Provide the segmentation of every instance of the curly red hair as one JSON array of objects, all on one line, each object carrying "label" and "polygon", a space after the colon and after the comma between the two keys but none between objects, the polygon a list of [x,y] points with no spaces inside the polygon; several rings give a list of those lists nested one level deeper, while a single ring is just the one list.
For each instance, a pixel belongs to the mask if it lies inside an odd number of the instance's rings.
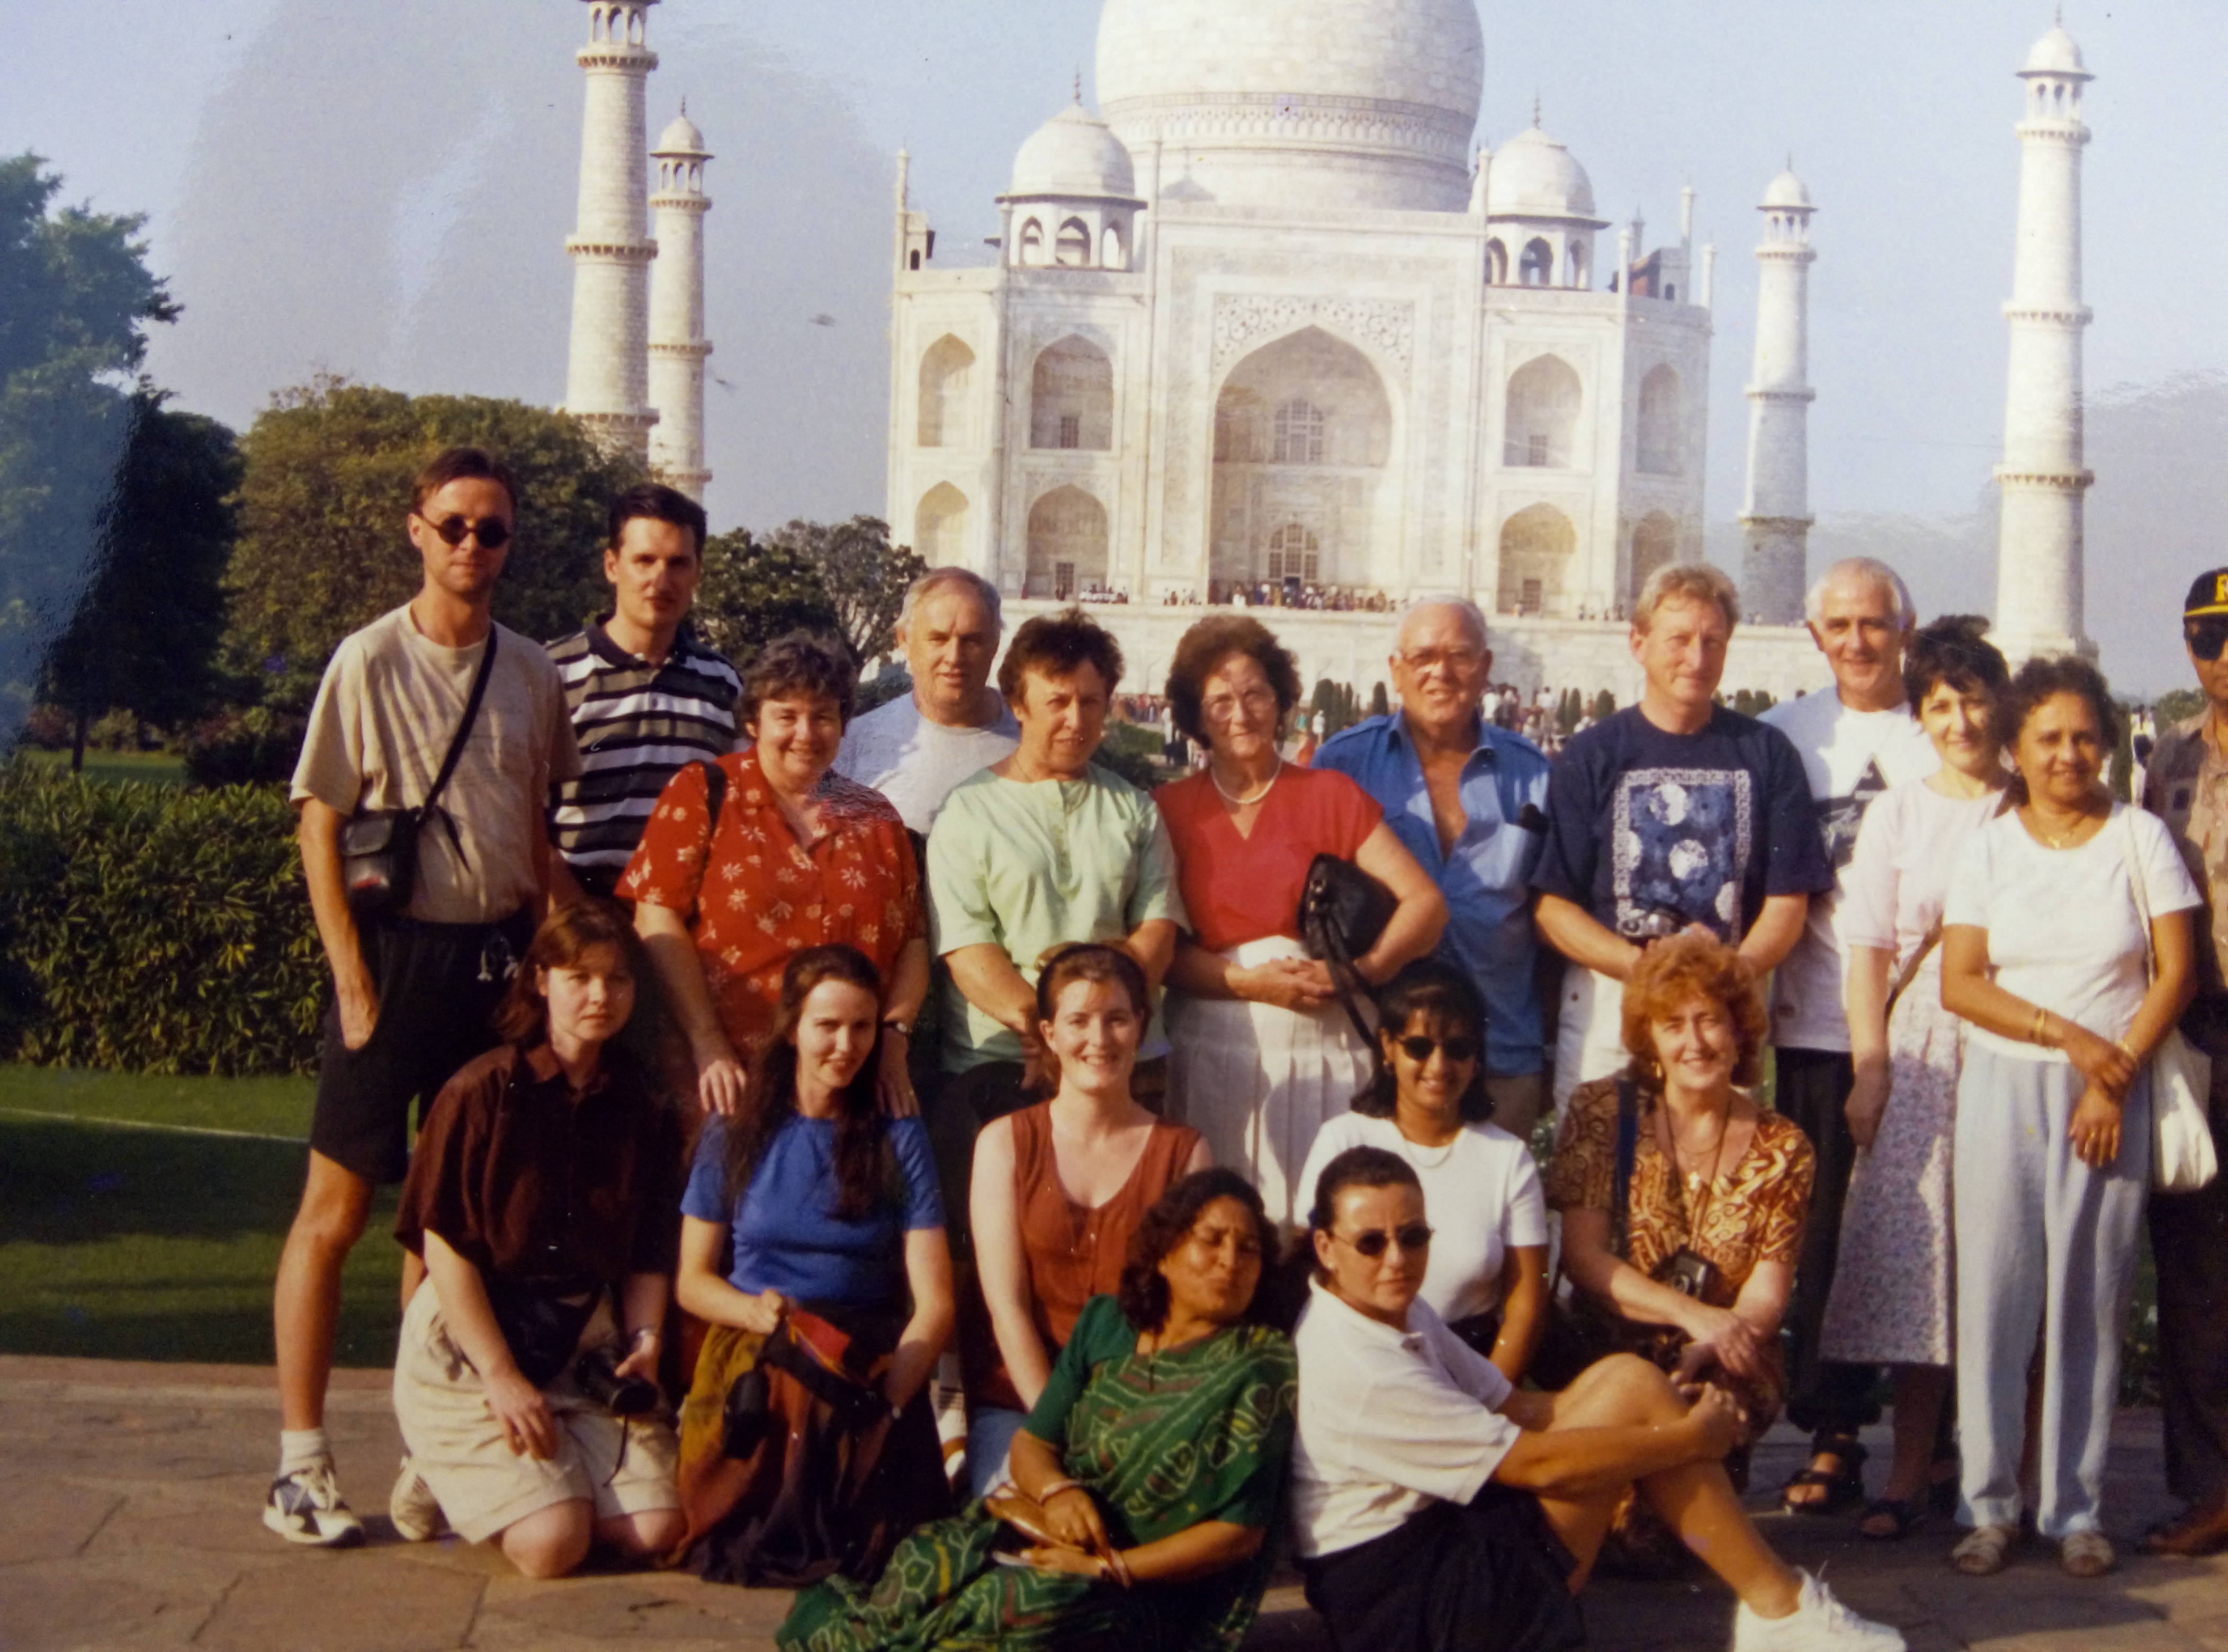
[{"label": "curly red hair", "polygon": [[1707,934],[1684,932],[1649,945],[1624,988],[1622,1015],[1622,1041],[1642,1073],[1661,1078],[1650,1026],[1697,996],[1714,1001],[1724,1008],[1736,1029],[1737,1053],[1732,1082],[1745,1087],[1760,1078],[1762,1053],[1768,1037],[1768,1020],[1754,967],[1732,947]]}]

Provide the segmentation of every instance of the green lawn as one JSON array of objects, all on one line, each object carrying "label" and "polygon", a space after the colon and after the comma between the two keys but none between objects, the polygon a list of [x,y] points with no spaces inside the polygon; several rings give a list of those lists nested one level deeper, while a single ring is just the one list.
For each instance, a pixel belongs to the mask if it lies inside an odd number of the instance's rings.
[{"label": "green lawn", "polygon": [[[268,1363],[272,1358],[269,1294],[284,1235],[299,1195],[307,1148],[295,1139],[305,1133],[313,1086],[305,1079],[211,1079],[0,1066],[0,1352],[144,1360]],[[393,1360],[400,1251],[388,1237],[395,1201],[390,1189],[376,1201],[366,1239],[354,1253],[345,1276],[337,1356],[343,1366],[382,1367]]]},{"label": "green lawn", "polygon": [[[182,785],[186,778],[182,757],[167,752],[86,752],[82,772],[87,778],[104,782],[136,781]],[[21,761],[67,770],[71,759],[67,751],[48,751],[26,746],[18,749]]]}]

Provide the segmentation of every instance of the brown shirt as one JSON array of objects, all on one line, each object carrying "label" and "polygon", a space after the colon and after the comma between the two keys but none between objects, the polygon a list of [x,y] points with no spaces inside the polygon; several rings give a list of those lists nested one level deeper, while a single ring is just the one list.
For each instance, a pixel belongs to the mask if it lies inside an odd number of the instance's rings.
[{"label": "brown shirt", "polygon": [[[1058,1177],[1049,1101],[1010,1115],[1015,1155],[1015,1191],[1026,1261],[1032,1319],[1047,1354],[1057,1354],[1071,1335],[1081,1311],[1093,1296],[1116,1292],[1130,1241],[1147,1211],[1184,1172],[1201,1137],[1189,1127],[1156,1121],[1138,1163],[1117,1195],[1093,1209],[1072,1203]],[[968,1391],[976,1403],[1026,1411],[997,1349],[985,1315],[962,1352],[970,1354]]]},{"label": "brown shirt", "polygon": [[504,1045],[468,1063],[439,1092],[414,1150],[396,1220],[396,1238],[422,1256],[425,1232],[433,1232],[488,1277],[579,1289],[620,1283],[631,1273],[672,1273],[676,1265],[682,1149],[679,1123],[639,1071],[619,1053],[606,1050],[601,1072],[577,1097],[544,1046],[529,1053]]},{"label": "brown shirt", "polygon": [[2209,944],[2196,947],[2198,996],[2184,1022],[2185,1029],[2215,1057],[2228,1055],[2228,988],[2223,985],[2228,970],[2228,761],[2214,746],[2209,708],[2166,731],[2158,740],[2147,768],[2142,806],[2161,818],[2204,898]]}]

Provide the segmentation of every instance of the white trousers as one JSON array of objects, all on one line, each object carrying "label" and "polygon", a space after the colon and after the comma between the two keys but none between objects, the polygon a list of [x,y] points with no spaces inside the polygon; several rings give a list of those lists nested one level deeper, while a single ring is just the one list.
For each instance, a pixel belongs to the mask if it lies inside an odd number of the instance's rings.
[{"label": "white trousers", "polygon": [[2039,1438],[2038,1530],[2051,1540],[2100,1527],[2099,1505],[2147,1189],[2151,1146],[2148,1072],[2139,1077],[2123,1107],[2120,1153],[2110,1167],[2092,1170],[2074,1154],[2066,1130],[2085,1082],[2070,1064],[2009,1057],[1975,1040],[1969,1044],[1957,1092],[1953,1203],[1956,1256],[1956,1387],[1962,1473],[1962,1524],[2015,1525],[2023,1509],[2019,1480],[2027,1373],[2040,1338],[2044,1379]]},{"label": "white trousers", "polygon": [[1558,1133],[1571,1095],[1579,1085],[1621,1073],[1630,1059],[1621,1035],[1623,983],[1573,963],[1567,965],[1561,989],[1553,1093]]}]

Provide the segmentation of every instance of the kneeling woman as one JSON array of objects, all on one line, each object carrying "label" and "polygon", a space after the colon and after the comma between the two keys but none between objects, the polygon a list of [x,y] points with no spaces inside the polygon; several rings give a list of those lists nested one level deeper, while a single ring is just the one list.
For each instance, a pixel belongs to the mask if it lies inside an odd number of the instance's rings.
[{"label": "kneeling woman", "polygon": [[881,982],[871,962],[847,944],[800,951],[784,968],[772,1039],[755,1065],[737,1113],[707,1122],[684,1198],[678,1294],[682,1306],[711,1325],[682,1415],[682,1486],[689,1523],[683,1552],[707,1578],[753,1585],[800,1586],[838,1571],[872,1577],[898,1535],[948,1508],[948,1488],[925,1386],[952,1329],[953,1294],[940,1197],[926,1130],[918,1117],[888,1118],[876,1105]]},{"label": "kneeling woman", "polygon": [[559,1577],[578,1566],[596,1539],[633,1558],[665,1550],[682,1533],[671,1431],[648,1414],[617,1415],[654,1405],[658,1331],[667,1303],[682,1142],[675,1118],[642,1073],[606,1045],[628,1020],[635,993],[635,938],[618,911],[599,902],[566,907],[547,919],[532,941],[497,1021],[508,1042],[468,1064],[441,1090],[418,1142],[397,1218],[397,1238],[426,1262],[426,1277],[406,1309],[394,1380],[394,1407],[408,1453],[391,1503],[395,1527],[407,1540],[425,1540],[446,1523],[472,1542],[495,1540],[527,1576]]},{"label": "kneeling woman", "polygon": [[1270,1230],[1258,1193],[1231,1170],[1208,1169],[1185,1175],[1151,1207],[1133,1238],[1118,1296],[1092,1299],[1011,1449],[1016,1499],[995,1499],[906,1538],[872,1588],[834,1580],[801,1597],[777,1637],[783,1652],[923,1652],[933,1648],[1105,1649],[1109,1652],[1233,1652],[1245,1636],[1268,1578],[1267,1529],[1280,1511],[1296,1398],[1294,1352],[1283,1335],[1249,1322]]}]

